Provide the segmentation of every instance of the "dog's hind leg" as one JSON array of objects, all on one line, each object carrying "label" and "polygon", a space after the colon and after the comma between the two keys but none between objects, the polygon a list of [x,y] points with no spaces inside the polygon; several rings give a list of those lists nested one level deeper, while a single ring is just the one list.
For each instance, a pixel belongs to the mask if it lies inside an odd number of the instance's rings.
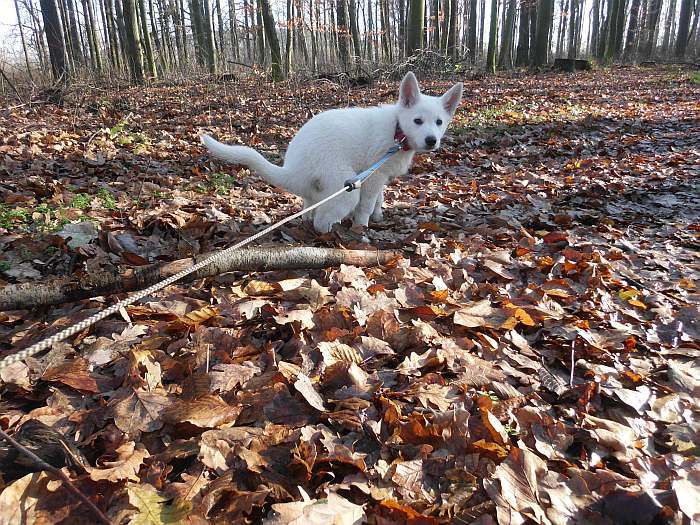
[{"label": "dog's hind leg", "polygon": [[354,210],[358,203],[360,196],[358,191],[342,193],[330,201],[321,206],[314,211],[314,218],[313,220],[315,229],[320,233],[326,233],[331,231],[332,225],[340,222]]}]

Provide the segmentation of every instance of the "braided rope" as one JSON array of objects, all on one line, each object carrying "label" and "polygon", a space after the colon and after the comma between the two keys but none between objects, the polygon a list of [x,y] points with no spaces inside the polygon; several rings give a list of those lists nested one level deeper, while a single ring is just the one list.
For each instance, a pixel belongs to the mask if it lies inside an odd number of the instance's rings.
[{"label": "braided rope", "polygon": [[364,173],[365,177],[356,187],[351,188],[345,187],[316,203],[270,226],[248,238],[191,266],[164,280],[134,294],[76,324],[25,349],[6,357],[0,361],[0,369],[32,356],[71,336],[76,334],[125,307],[130,305],[209,265],[224,258],[232,252],[245,246],[285,224],[315,209],[343,193],[360,186],[363,181],[376,170],[373,165],[374,170],[371,168]]}]

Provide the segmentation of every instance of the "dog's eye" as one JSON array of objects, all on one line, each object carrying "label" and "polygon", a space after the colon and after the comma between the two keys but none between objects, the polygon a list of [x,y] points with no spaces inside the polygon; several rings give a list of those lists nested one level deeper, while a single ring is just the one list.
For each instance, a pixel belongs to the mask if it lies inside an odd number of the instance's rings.
[{"label": "dog's eye", "polygon": [[441,126],[443,122],[441,119],[437,119],[436,124],[439,126]]},{"label": "dog's eye", "polygon": [[415,118],[414,121],[415,124],[419,125],[419,126],[423,124],[423,120],[420,118]]}]

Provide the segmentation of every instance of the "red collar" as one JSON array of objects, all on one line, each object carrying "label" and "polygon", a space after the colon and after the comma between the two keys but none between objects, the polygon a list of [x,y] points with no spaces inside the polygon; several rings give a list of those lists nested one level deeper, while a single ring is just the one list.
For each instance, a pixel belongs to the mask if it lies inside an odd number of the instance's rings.
[{"label": "red collar", "polygon": [[403,151],[409,151],[411,148],[407,141],[407,137],[401,129],[398,123],[397,124],[395,132],[394,139],[397,143],[401,144]]}]

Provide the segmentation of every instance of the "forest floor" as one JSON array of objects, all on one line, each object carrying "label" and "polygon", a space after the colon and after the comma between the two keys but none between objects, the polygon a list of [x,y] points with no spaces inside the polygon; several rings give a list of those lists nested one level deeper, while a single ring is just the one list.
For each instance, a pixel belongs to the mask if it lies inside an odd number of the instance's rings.
[{"label": "forest floor", "polygon": [[[405,257],[384,267],[231,274],[187,284],[176,284],[37,357],[0,369],[0,426],[56,466],[115,523],[260,523],[274,510],[267,523],[353,523],[364,516],[373,524],[504,523],[691,523],[700,519],[700,294],[700,83],[694,73],[673,68],[627,68],[572,74],[509,75],[465,81],[465,97],[441,152],[418,156],[410,176],[396,181],[386,190],[385,221],[368,230],[369,246],[346,225],[322,237],[296,222],[267,237],[263,244],[402,249]],[[250,79],[229,83],[158,85],[142,88],[75,87],[65,107],[6,103],[0,111],[0,285],[135,267],[227,247],[299,209],[302,201],[235,168],[209,160],[196,135],[205,129],[221,140],[251,145],[278,159],[296,130],[315,113],[332,107],[393,102],[396,81],[350,90],[328,82],[273,85]],[[12,447],[0,444],[0,523],[94,523],[87,507],[29,461],[18,460]],[[113,303],[111,296],[53,307],[0,312],[0,356],[8,355]],[[427,93],[442,93],[454,79],[422,82]]]}]

